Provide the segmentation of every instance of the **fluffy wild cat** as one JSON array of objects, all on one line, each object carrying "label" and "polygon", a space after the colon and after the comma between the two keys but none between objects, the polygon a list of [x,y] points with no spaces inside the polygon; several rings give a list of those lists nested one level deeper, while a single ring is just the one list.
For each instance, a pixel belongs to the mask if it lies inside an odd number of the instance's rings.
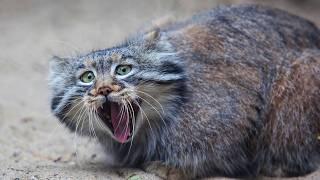
[{"label": "fluffy wild cat", "polygon": [[95,51],[72,58],[53,58],[50,65],[50,82],[52,93],[51,108],[56,117],[73,131],[97,138],[105,148],[106,153],[113,157],[113,164],[120,167],[137,167],[149,162],[158,161],[165,165],[182,171],[188,178],[196,178],[214,176],[243,177],[254,177],[259,175],[272,176],[301,176],[316,170],[320,162],[320,30],[312,23],[304,19],[279,10],[253,5],[241,5],[239,6],[226,6],[198,14],[183,22],[169,23],[155,27],[148,31],[138,33],[121,44],[111,48]]}]

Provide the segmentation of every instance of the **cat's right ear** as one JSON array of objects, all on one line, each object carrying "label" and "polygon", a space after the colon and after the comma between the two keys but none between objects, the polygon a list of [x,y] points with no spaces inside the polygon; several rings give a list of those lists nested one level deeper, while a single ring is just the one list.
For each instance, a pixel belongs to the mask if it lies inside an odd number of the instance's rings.
[{"label": "cat's right ear", "polygon": [[63,71],[67,66],[69,62],[69,59],[65,58],[63,58],[56,56],[54,56],[50,59],[49,64],[50,71],[55,72]]},{"label": "cat's right ear", "polygon": [[143,37],[144,46],[147,48],[151,48],[157,43],[160,38],[160,32],[159,28],[155,28],[157,29],[154,29],[144,34]]}]

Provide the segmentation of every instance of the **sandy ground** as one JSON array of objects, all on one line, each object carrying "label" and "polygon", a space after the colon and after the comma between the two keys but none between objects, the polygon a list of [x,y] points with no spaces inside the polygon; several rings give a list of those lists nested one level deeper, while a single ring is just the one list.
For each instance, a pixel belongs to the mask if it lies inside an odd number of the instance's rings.
[{"label": "sandy ground", "polygon": [[[99,146],[94,141],[83,138],[77,138],[65,128],[50,114],[47,82],[48,60],[52,55],[69,56],[87,52],[93,49],[106,48],[120,41],[129,34],[134,32],[145,23],[157,18],[169,15],[176,16],[181,18],[186,17],[197,11],[212,8],[223,2],[212,0],[193,1],[189,0],[134,1],[130,0],[122,1],[111,0],[111,1],[86,0],[70,1],[0,0],[0,7],[0,152],[0,179],[125,179],[137,175],[142,179],[160,179],[154,175],[135,169],[109,169],[104,164],[105,158]],[[320,2],[294,3],[287,3],[287,1],[264,1],[264,3],[285,9],[313,20],[320,25]],[[243,3],[245,0],[229,0],[222,3]],[[306,177],[310,179],[320,177],[320,172]]]}]

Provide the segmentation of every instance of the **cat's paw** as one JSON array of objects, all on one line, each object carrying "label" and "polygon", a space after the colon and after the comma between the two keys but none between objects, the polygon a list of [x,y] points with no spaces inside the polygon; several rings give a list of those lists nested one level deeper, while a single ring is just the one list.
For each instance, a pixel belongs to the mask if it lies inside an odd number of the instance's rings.
[{"label": "cat's paw", "polygon": [[186,179],[186,178],[182,172],[182,171],[179,170],[175,168],[169,167],[160,162],[150,162],[143,165],[143,170],[149,173],[151,173],[163,179],[168,180],[182,180]]}]

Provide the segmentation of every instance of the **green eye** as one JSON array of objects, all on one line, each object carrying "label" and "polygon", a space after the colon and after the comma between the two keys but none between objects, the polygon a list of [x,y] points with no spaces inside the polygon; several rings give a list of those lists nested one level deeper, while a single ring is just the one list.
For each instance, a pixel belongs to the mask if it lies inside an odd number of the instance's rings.
[{"label": "green eye", "polygon": [[131,70],[132,69],[130,65],[118,65],[120,66],[116,67],[115,71],[117,75],[121,75],[122,76],[128,74]]},{"label": "green eye", "polygon": [[91,83],[95,78],[94,73],[91,71],[87,71],[81,75],[80,80],[85,83]]}]

